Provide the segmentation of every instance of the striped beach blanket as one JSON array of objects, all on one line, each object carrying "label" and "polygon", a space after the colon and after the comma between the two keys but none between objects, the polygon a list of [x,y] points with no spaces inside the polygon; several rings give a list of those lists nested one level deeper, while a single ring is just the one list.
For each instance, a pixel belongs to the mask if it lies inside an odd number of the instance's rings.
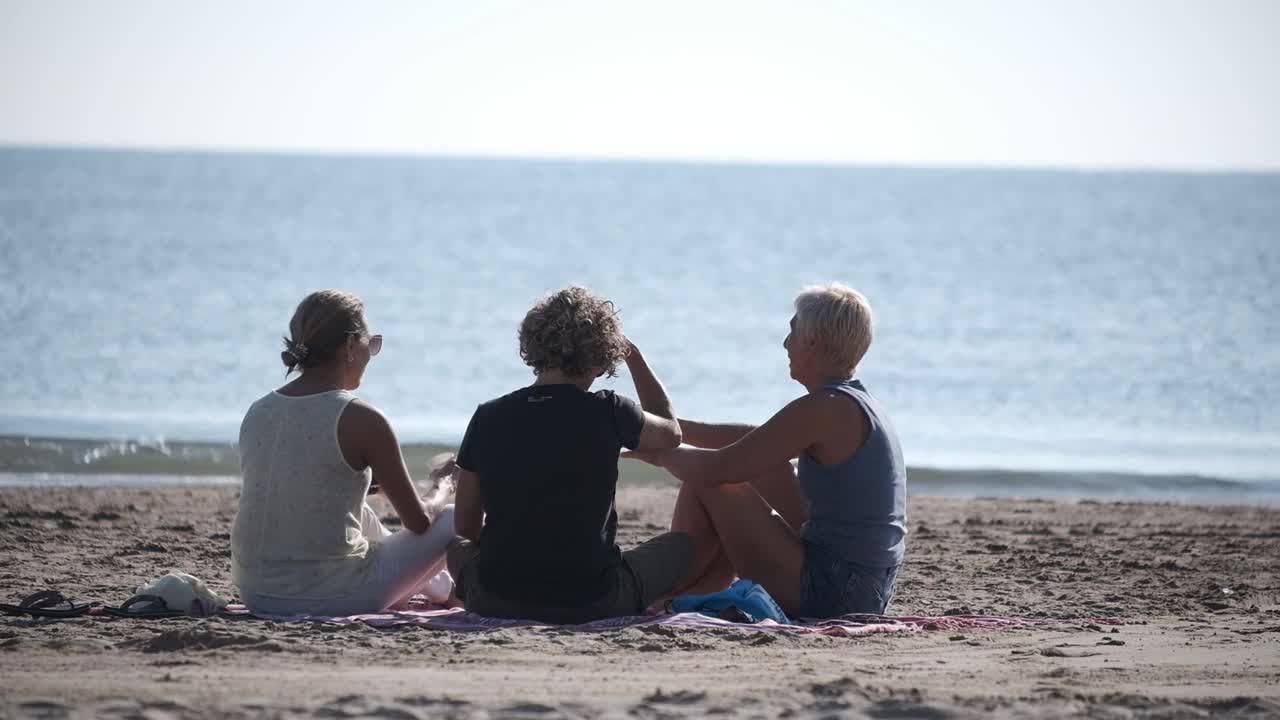
[{"label": "striped beach blanket", "polygon": [[[666,613],[662,614],[611,618],[578,625],[556,627],[583,632],[602,631],[653,625],[707,629],[739,629],[766,632],[786,632],[848,637],[887,633],[908,633],[942,631],[1002,630],[1066,625],[1095,624],[1117,625],[1123,622],[1112,618],[1065,619],[976,615],[909,616],[851,615],[808,623],[783,624],[768,620],[751,624],[737,623],[696,613]],[[252,614],[243,605],[229,605],[223,615],[234,617],[257,618],[279,622],[314,622],[339,625],[362,623],[375,627],[389,627],[411,625],[449,631],[477,631],[516,628],[550,627],[535,621],[492,618],[461,610],[414,604],[409,609],[373,614],[342,616],[297,615],[293,616],[265,616]]]}]

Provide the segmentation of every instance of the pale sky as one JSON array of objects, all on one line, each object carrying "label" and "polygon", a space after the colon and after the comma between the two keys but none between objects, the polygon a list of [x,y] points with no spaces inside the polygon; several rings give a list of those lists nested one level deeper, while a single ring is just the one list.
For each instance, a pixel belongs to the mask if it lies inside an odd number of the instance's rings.
[{"label": "pale sky", "polygon": [[371,0],[101,0],[0,0],[0,143],[316,151],[665,158],[834,163],[1280,169],[1280,0],[1067,0],[824,2],[550,0],[546,2]]}]

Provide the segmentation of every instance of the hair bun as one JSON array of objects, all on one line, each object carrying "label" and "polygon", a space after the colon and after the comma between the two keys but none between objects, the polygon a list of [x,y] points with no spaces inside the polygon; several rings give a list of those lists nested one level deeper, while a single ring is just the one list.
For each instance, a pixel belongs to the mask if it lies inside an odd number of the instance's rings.
[{"label": "hair bun", "polygon": [[323,290],[309,293],[298,305],[289,324],[287,334],[282,337],[284,349],[281,358],[286,367],[286,377],[296,369],[304,370],[325,365],[333,361],[351,333],[361,333],[367,329],[363,313],[363,303],[355,295],[335,290]]},{"label": "hair bun", "polygon": [[310,353],[308,348],[304,343],[296,342],[288,338],[284,338],[285,349],[281,354],[281,358],[284,365],[291,370],[297,366],[302,365]]}]

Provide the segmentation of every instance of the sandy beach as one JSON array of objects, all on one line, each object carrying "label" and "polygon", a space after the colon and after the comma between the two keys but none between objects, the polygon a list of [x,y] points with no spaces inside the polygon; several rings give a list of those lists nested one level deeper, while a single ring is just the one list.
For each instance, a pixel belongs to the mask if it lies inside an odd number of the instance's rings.
[{"label": "sandy beach", "polygon": [[[918,633],[849,638],[657,626],[593,633],[547,628],[462,633],[410,627],[383,629],[222,619],[104,619],[40,620],[0,616],[0,717],[358,717],[675,717],[713,714],[738,717],[954,717],[1083,715],[1093,717],[1276,717],[1280,709],[1280,508],[1139,503],[912,497],[908,563],[901,576],[892,614],[974,613],[1082,619],[1049,629]],[[201,576],[219,593],[235,594],[229,582],[229,526],[236,507],[235,487],[1,489],[0,598],[11,602],[37,589],[54,588],[74,597],[119,604],[141,583],[176,568]],[[621,543],[628,546],[664,528],[674,495],[672,487],[620,488]],[[1088,618],[1119,618],[1122,625],[1096,624]]]}]

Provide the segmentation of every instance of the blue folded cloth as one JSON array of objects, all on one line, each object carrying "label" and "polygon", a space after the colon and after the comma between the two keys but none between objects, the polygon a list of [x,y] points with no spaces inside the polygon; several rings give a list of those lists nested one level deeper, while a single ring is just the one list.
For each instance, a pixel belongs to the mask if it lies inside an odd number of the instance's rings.
[{"label": "blue folded cloth", "polygon": [[701,595],[684,595],[672,599],[669,604],[673,612],[697,612],[702,614],[720,618],[753,623],[768,619],[785,624],[790,624],[789,620],[778,604],[763,587],[753,581],[744,578],[736,581],[727,589],[713,593]]}]

